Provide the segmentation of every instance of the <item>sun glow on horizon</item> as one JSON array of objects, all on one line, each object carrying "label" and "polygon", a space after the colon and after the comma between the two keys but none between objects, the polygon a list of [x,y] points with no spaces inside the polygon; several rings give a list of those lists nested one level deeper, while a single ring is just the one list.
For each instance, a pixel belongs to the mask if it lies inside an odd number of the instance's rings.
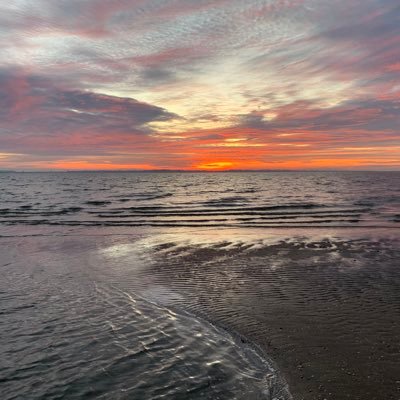
[{"label": "sun glow on horizon", "polygon": [[3,46],[0,58],[0,169],[113,170],[198,170],[203,171],[241,169],[400,169],[400,85],[399,48],[398,0],[375,1],[353,0],[350,10],[346,2],[318,2],[314,0],[260,1],[182,1],[158,2],[154,0],[141,1],[139,8],[135,1],[76,0],[67,7],[59,2],[36,0],[32,2],[1,2],[0,13],[7,23],[2,26]]},{"label": "sun glow on horizon", "polygon": [[193,169],[204,170],[226,170],[231,169],[234,167],[235,163],[228,161],[211,161],[213,162],[209,162],[200,164],[193,166]]}]

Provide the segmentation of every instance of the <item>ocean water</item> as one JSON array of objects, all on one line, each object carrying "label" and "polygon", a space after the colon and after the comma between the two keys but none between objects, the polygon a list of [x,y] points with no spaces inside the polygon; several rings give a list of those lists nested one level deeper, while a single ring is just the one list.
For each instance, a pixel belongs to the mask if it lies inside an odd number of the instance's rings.
[{"label": "ocean water", "polygon": [[398,226],[400,219],[399,197],[400,191],[400,174],[395,172],[328,172],[280,172],[270,173],[32,173],[19,174],[0,173],[0,223],[8,224],[78,226],[105,226],[218,227],[286,227],[351,226],[358,225],[375,227]]},{"label": "ocean water", "polygon": [[122,173],[0,173],[0,338],[0,399],[298,399],[398,400],[400,396],[400,256],[400,173],[392,172]]}]

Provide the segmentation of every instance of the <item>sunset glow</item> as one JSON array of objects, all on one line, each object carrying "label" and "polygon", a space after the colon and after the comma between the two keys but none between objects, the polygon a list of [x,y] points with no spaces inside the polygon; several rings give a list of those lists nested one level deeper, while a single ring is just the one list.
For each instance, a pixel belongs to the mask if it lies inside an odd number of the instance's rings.
[{"label": "sunset glow", "polygon": [[200,164],[193,167],[196,169],[213,170],[217,170],[230,169],[234,166],[234,162],[224,161],[212,161],[212,162]]},{"label": "sunset glow", "polygon": [[0,4],[0,46],[0,169],[33,170],[131,170],[172,169],[193,170],[266,169],[400,169],[400,30],[398,1],[355,0],[347,2],[337,0],[326,2],[313,0],[213,1],[106,0],[36,1],[17,0]]}]

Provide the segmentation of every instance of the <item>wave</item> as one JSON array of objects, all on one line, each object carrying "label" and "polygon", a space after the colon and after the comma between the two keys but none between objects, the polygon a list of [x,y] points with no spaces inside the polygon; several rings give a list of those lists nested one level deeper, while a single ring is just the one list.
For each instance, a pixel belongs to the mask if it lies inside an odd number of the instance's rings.
[{"label": "wave", "polygon": [[103,200],[105,201],[95,200],[90,200],[92,201],[88,201],[84,204],[90,205],[101,206],[109,204],[113,203],[111,201],[107,201]]},{"label": "wave", "polygon": [[[35,176],[35,180],[26,179],[27,175],[11,176],[3,182],[4,190],[0,192],[0,224],[45,224],[72,225],[122,225],[192,226],[204,223],[208,226],[247,226],[326,225],[383,226],[395,226],[400,222],[397,186],[394,181],[397,175],[382,175],[379,182],[367,175],[363,180],[371,183],[366,187],[357,186],[357,175],[346,175],[336,180],[332,174],[273,174],[266,177],[262,172],[249,175],[187,174],[153,174],[151,179],[142,180],[140,174],[115,174],[110,175],[84,175],[68,175],[46,174]],[[75,192],[62,192],[68,188]]]}]

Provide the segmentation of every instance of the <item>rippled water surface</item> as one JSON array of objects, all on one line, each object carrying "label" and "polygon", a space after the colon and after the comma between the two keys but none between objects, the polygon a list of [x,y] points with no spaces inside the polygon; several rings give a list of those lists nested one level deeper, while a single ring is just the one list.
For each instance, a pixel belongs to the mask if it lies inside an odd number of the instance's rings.
[{"label": "rippled water surface", "polygon": [[[254,347],[239,345],[232,335],[186,313],[179,313],[134,294],[133,290],[125,291],[112,284],[104,282],[101,270],[95,268],[85,259],[88,254],[95,255],[92,242],[91,247],[83,246],[77,240],[67,240],[67,249],[59,240],[44,239],[24,244],[10,240],[8,262],[2,266],[5,277],[1,286],[2,337],[9,339],[1,345],[0,380],[2,399],[106,398],[111,399],[205,399],[290,398],[271,364],[266,361]],[[52,246],[62,246],[61,252],[77,251],[79,257],[61,256]],[[31,257],[27,264],[17,256],[22,251]]]},{"label": "rippled water surface", "polygon": [[88,226],[144,226],[187,227],[203,226],[223,227],[228,226],[251,227],[300,226],[304,227],[323,226],[397,226],[400,221],[400,174],[395,172],[325,173],[312,172],[272,173],[63,173],[28,173],[22,174],[0,173],[0,223],[13,224]]},{"label": "rippled water surface", "polygon": [[400,344],[400,308],[399,173],[292,173],[49,173],[0,173],[0,316],[0,399],[212,399],[399,400]]}]

